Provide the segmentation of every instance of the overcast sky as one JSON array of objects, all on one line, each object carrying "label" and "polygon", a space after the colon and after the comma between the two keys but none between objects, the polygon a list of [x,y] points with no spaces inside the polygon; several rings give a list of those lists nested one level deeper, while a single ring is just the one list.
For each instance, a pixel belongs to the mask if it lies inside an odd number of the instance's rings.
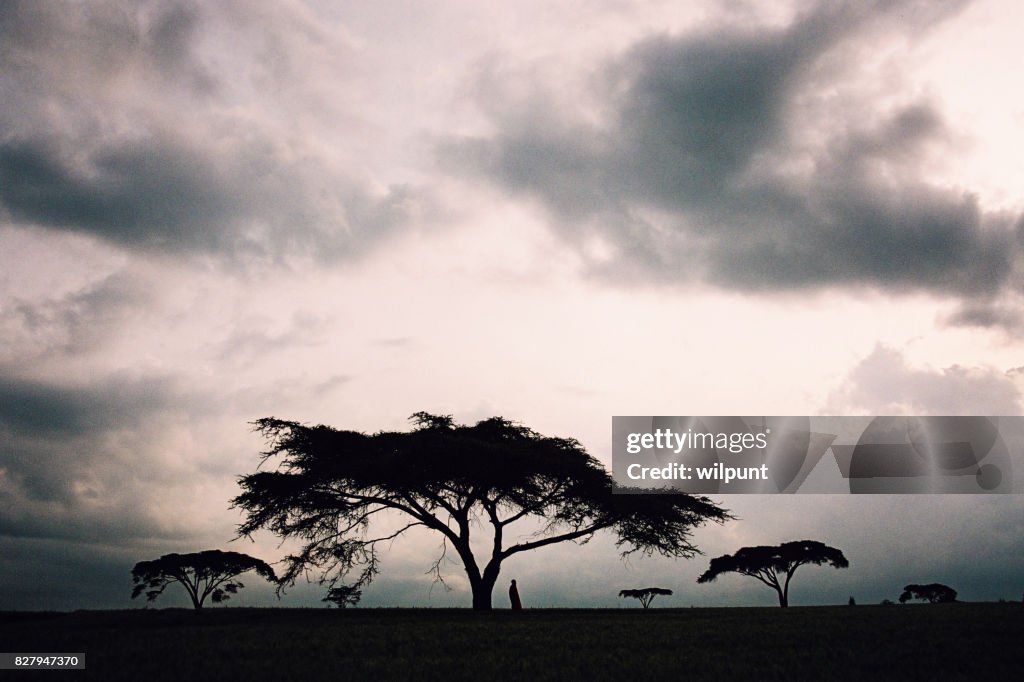
[{"label": "overcast sky", "polygon": [[[270,535],[231,542],[241,515],[227,508],[239,475],[254,472],[262,444],[248,423],[265,415],[361,430],[404,429],[415,411],[450,414],[463,423],[499,414],[547,434],[577,437],[594,456],[609,463],[612,414],[1020,414],[1024,383],[1024,199],[1024,91],[1019,86],[1024,6],[1011,0],[831,2],[478,2],[447,0],[356,3],[230,0],[223,2],[3,2],[0,9],[0,609],[128,608],[133,563],[174,551],[233,548],[276,562],[285,552]],[[656,585],[677,591],[664,605],[772,604],[775,596],[760,584],[734,576],[697,586],[708,558],[748,545],[816,538],[845,550],[850,569],[802,569],[791,603],[878,602],[910,582],[945,582],[969,599],[1019,598],[1024,585],[1024,497],[1011,496],[720,497],[741,520],[697,532],[703,559],[618,561],[610,537],[524,554],[507,563],[500,582],[516,576],[527,606],[616,606],[618,589]],[[416,535],[394,544],[364,605],[469,605],[468,588],[459,564],[446,565],[450,593],[426,575],[439,541]],[[234,605],[277,604],[270,591],[251,580]],[[299,585],[281,605],[317,605],[323,590]]]}]

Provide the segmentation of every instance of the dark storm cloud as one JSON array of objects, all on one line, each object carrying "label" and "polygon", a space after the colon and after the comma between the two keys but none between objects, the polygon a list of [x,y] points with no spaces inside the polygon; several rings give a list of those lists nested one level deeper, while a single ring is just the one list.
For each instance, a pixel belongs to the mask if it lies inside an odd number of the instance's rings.
[{"label": "dark storm cloud", "polygon": [[111,428],[122,422],[137,423],[138,419],[125,420],[130,416],[142,414],[163,405],[165,386],[160,382],[129,383],[89,389],[76,389],[47,384],[0,378],[0,425],[10,432],[47,436],[52,435],[78,436],[94,430],[100,431]]},{"label": "dark storm cloud", "polygon": [[1013,307],[1002,303],[989,301],[973,302],[966,302],[945,319],[944,322],[952,326],[999,328],[1012,332],[1017,332],[1024,328],[1024,314]]},{"label": "dark storm cloud", "polygon": [[0,517],[0,535],[98,541],[113,538],[163,537],[174,524],[154,516],[147,504],[153,491],[187,478],[189,453],[176,453],[178,466],[169,466],[160,452],[162,435],[172,419],[188,418],[190,404],[197,409],[168,379],[113,378],[83,387],[5,377],[0,378],[0,500],[5,511]]},{"label": "dark storm cloud", "polygon": [[136,551],[119,551],[109,547],[94,547],[58,540],[33,540],[0,536],[0,575],[4,575],[4,588],[0,593],[0,609],[29,610],[67,610],[71,605],[75,608],[108,608],[114,604],[127,603],[131,590],[130,571],[135,562],[146,555]]},{"label": "dark storm cloud", "polygon": [[934,186],[920,178],[922,162],[950,137],[936,106],[922,99],[878,105],[844,86],[856,73],[857,58],[892,36],[912,37],[957,11],[963,2],[821,3],[782,28],[729,25],[692,35],[650,37],[600,68],[596,96],[605,119],[595,125],[532,99],[527,107],[496,105],[494,83],[487,84],[490,101],[485,105],[498,130],[492,137],[450,140],[440,147],[442,159],[461,172],[480,172],[511,192],[537,200],[551,212],[553,229],[581,250],[595,272],[617,281],[703,281],[741,290],[780,290],[833,285],[882,287],[894,290],[925,290],[974,297],[992,297],[1008,288],[1021,250],[1007,217],[985,213],[971,194]]},{"label": "dark storm cloud", "polygon": [[[169,382],[163,379],[133,380],[111,380],[103,384],[80,387],[2,377],[0,381],[0,430],[4,437],[3,466],[8,475],[24,475],[37,494],[55,497],[69,493],[69,471],[89,469],[102,454],[90,449],[76,447],[84,442],[99,440],[102,434],[114,430],[139,428],[148,416],[170,406]],[[34,456],[26,456],[29,450],[35,451]]]},{"label": "dark storm cloud", "polygon": [[89,168],[78,171],[55,145],[39,140],[13,142],[0,149],[0,199],[14,222],[36,224],[95,234],[127,246],[214,247],[227,236],[212,227],[229,218],[235,202],[243,197],[214,176],[205,159],[173,146],[157,147],[152,142],[127,144],[118,149],[104,148],[88,160]]},{"label": "dark storm cloud", "polygon": [[[250,26],[256,22],[250,10],[223,4],[230,29],[216,28],[226,18],[187,2],[97,3],[5,3],[0,15],[0,218],[12,223],[94,235],[122,247],[153,252],[213,253],[243,259],[278,260],[295,255],[337,260],[361,253],[405,223],[418,193],[400,185],[370,191],[366,181],[322,156],[310,142],[295,143],[308,132],[293,129],[285,137],[275,119],[282,104],[274,99],[282,83],[304,83],[307,65],[298,63],[306,36],[292,26]],[[210,46],[214,30],[233,30],[235,24],[249,27],[260,38],[247,45],[242,38],[231,49],[245,55],[247,50],[259,53],[243,63],[248,72],[234,72]],[[258,43],[269,34],[291,59],[266,57]],[[243,94],[238,82],[262,85],[267,93]]]},{"label": "dark storm cloud", "polygon": [[377,199],[352,186],[330,187],[329,173],[312,160],[299,167],[285,160],[270,142],[233,150],[224,159],[187,141],[169,138],[111,144],[88,156],[82,169],[50,140],[15,141],[0,147],[0,203],[13,223],[43,226],[98,236],[121,246],[152,251],[186,251],[219,253],[231,256],[277,259],[291,255],[314,255],[328,261],[359,253],[401,226],[417,196],[409,187],[394,187]]}]

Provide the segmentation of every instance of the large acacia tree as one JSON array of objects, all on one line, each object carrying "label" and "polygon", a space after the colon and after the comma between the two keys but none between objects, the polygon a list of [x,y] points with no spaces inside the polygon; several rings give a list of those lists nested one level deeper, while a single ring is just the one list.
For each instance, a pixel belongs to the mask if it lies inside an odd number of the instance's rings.
[{"label": "large acacia tree", "polygon": [[799,567],[807,564],[818,565],[826,564],[837,568],[847,568],[849,563],[841,551],[817,541],[802,540],[782,544],[777,546],[759,546],[742,548],[732,555],[725,555],[711,560],[708,570],[697,579],[698,584],[714,581],[720,574],[732,572],[753,577],[775,590],[781,607],[788,607],[790,581]]},{"label": "large acacia tree", "polygon": [[[378,571],[378,547],[419,526],[442,536],[441,556],[434,560],[432,570],[439,579],[441,562],[449,548],[458,555],[469,579],[474,609],[491,610],[492,592],[504,561],[518,554],[565,541],[585,542],[603,528],[614,533],[624,556],[634,552],[686,558],[698,552],[690,542],[690,530],[704,522],[731,518],[709,499],[666,490],[664,494],[617,494],[609,473],[573,439],[543,436],[526,427],[497,417],[471,425],[456,425],[450,417],[416,413],[412,432],[363,433],[270,418],[258,420],[255,427],[270,442],[262,461],[275,460],[276,468],[240,478],[241,493],[232,503],[247,514],[238,534],[248,536],[262,529],[302,542],[300,551],[287,557],[281,585],[290,584],[313,568],[319,571],[320,581],[334,584],[354,576],[352,587],[364,587]],[[403,520],[397,527],[392,523],[396,515]]]}]

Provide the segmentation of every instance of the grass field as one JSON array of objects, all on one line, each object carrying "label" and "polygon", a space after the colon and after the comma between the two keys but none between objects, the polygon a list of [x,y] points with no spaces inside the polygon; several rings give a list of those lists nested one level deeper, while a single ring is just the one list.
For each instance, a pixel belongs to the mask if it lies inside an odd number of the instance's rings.
[{"label": "grass field", "polygon": [[86,652],[85,672],[7,673],[9,678],[124,680],[481,680],[504,679],[542,680],[717,679],[769,680],[790,679],[1019,679],[1024,666],[1024,604],[984,604],[779,608],[561,610],[496,611],[485,615],[466,610],[362,609],[330,610],[215,608],[198,615],[182,610],[83,611],[68,614],[0,613],[0,651]]}]

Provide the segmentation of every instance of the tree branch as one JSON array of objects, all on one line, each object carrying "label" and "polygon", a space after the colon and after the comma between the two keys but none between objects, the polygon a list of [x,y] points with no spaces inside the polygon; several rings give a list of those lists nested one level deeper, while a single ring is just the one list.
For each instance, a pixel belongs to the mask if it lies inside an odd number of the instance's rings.
[{"label": "tree branch", "polygon": [[575,540],[590,535],[603,528],[607,528],[610,524],[595,524],[585,528],[562,534],[545,538],[535,541],[514,545],[503,551],[500,555],[502,559],[507,558],[512,555],[519,552],[531,550],[548,545],[564,541]]},{"label": "tree branch", "polygon": [[501,558],[503,541],[503,525],[499,520],[497,514],[497,506],[494,502],[484,499],[481,503],[488,515],[490,521],[493,527],[493,533],[491,563],[496,560],[500,562]]},{"label": "tree branch", "polygon": [[447,551],[447,541],[444,537],[442,540],[442,550],[440,555],[433,563],[426,573],[434,576],[434,580],[430,590],[433,590],[433,584],[440,583],[444,588],[446,592],[450,592],[452,589],[445,581],[441,573],[441,565],[446,557]]},{"label": "tree branch", "polygon": [[566,481],[562,480],[546,495],[533,504],[523,507],[517,512],[511,516],[500,521],[500,525],[504,526],[514,522],[530,514],[535,513],[543,509],[550,504],[554,503],[556,496],[564,492],[566,487]]},{"label": "tree branch", "polygon": [[771,580],[759,571],[746,571],[740,570],[739,573],[755,578],[773,589],[778,589],[779,587],[777,580]]}]

